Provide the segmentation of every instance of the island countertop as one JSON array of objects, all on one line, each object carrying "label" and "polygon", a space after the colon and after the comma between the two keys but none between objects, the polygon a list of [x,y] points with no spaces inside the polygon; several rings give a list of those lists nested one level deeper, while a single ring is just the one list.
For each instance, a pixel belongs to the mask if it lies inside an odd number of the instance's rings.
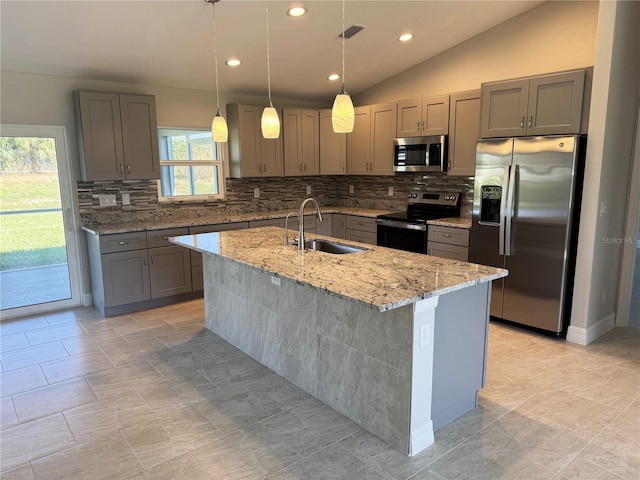
[{"label": "island countertop", "polygon": [[431,297],[504,277],[509,273],[502,269],[354,242],[334,239],[311,233],[307,239],[316,238],[328,239],[343,244],[352,245],[365,249],[365,251],[351,254],[332,254],[308,250],[300,253],[295,246],[283,246],[284,229],[277,227],[263,227],[254,229],[180,236],[169,238],[174,243],[201,252],[220,256],[278,276],[292,279],[302,284],[369,305],[379,311],[387,311]]}]

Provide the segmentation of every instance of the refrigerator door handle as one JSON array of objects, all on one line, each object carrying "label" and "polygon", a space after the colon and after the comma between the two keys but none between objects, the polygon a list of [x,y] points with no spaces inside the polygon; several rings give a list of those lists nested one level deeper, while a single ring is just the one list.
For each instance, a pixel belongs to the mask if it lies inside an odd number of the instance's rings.
[{"label": "refrigerator door handle", "polygon": [[509,186],[507,194],[506,221],[506,232],[505,237],[506,241],[505,250],[505,255],[509,256],[512,255],[512,226],[514,211],[514,198],[516,186],[516,176],[519,165],[513,165],[510,169]]},{"label": "refrigerator door handle", "polygon": [[[500,212],[499,235],[499,255],[505,255],[505,221],[508,199],[506,201],[504,195],[503,195],[500,202]],[[502,185],[502,192],[509,192],[509,178],[511,169],[511,165],[505,165],[503,180]]]}]

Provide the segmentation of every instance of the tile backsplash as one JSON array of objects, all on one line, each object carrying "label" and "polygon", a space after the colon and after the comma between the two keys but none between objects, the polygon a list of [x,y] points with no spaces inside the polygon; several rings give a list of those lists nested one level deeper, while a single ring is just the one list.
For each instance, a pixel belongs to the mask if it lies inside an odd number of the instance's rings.
[{"label": "tile backsplash", "polygon": [[[322,205],[345,206],[392,210],[405,209],[407,193],[416,188],[462,192],[462,216],[470,216],[473,193],[473,177],[455,177],[440,173],[434,173],[429,175],[403,174],[392,176],[332,176],[226,179],[226,199],[199,202],[159,203],[157,180],[77,182],[77,195],[82,223],[104,223],[127,221],[128,217],[135,222],[141,215],[160,218],[175,215],[204,216],[214,208],[230,213],[255,212],[296,209],[304,197],[312,196]],[[103,194],[115,194],[116,206],[99,206],[99,196]],[[129,193],[130,205],[122,205],[122,193]],[[259,198],[254,198],[254,191],[259,188]],[[393,195],[389,196],[389,187],[393,187]],[[307,187],[311,187],[311,194],[307,195]],[[353,186],[353,193],[349,193],[349,186]]]}]

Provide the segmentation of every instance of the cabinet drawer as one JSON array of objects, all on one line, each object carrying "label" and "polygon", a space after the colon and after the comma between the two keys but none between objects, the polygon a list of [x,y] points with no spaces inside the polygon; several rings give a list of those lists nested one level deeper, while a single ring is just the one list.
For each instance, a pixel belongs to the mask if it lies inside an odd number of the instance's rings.
[{"label": "cabinet drawer", "polygon": [[196,234],[214,232],[229,231],[234,230],[245,229],[249,228],[249,222],[233,222],[231,223],[216,224],[193,226],[195,227],[189,227],[189,234]]},{"label": "cabinet drawer", "polygon": [[99,235],[100,251],[102,253],[110,253],[134,250],[143,249],[147,248],[147,237],[145,232],[132,232],[128,233],[103,235]]},{"label": "cabinet drawer", "polygon": [[175,245],[168,241],[166,237],[170,237],[184,235],[188,235],[188,227],[181,227],[183,228],[163,229],[164,230],[148,231],[147,234],[147,244],[148,248],[171,246]]},{"label": "cabinet drawer", "polygon": [[345,239],[348,240],[366,244],[377,245],[377,234],[372,232],[366,232],[358,230],[346,229],[345,234]]},{"label": "cabinet drawer", "polygon": [[438,257],[462,261],[468,261],[468,248],[456,245],[453,245],[429,241],[427,245],[427,254]]},{"label": "cabinet drawer", "polygon": [[345,221],[345,228],[348,230],[356,230],[364,232],[377,233],[377,227],[375,218],[362,217],[356,216],[346,216]]},{"label": "cabinet drawer", "polygon": [[249,228],[255,228],[269,226],[275,226],[284,228],[284,218],[276,218],[272,219],[268,219],[251,221],[249,223]]},{"label": "cabinet drawer", "polygon": [[[317,228],[317,221],[315,215],[304,215],[304,226],[305,232],[309,230]],[[297,217],[293,216],[289,218],[288,227],[289,229],[298,230],[299,228],[299,222]]]},{"label": "cabinet drawer", "polygon": [[469,246],[469,230],[462,228],[440,226],[428,225],[428,241],[432,241],[467,247]]}]

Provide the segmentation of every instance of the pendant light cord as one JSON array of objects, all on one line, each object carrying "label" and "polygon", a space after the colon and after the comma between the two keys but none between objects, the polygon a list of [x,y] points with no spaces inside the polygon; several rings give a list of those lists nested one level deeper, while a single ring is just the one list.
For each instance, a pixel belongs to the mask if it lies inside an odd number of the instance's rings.
[{"label": "pendant light cord", "polygon": [[217,115],[219,115],[219,89],[218,72],[217,49],[217,34],[216,30],[215,9],[215,3],[220,0],[213,0],[212,3],[213,22],[214,44],[214,57],[215,77],[216,95]]},{"label": "pendant light cord", "polygon": [[345,0],[342,0],[342,93],[346,93],[345,84]]},{"label": "pendant light cord", "polygon": [[268,0],[265,0],[266,18],[266,25],[267,43],[266,41],[267,49],[267,62],[268,84],[268,94],[270,106],[273,108],[271,97],[271,91],[270,68],[270,55],[269,32],[269,15]]}]

